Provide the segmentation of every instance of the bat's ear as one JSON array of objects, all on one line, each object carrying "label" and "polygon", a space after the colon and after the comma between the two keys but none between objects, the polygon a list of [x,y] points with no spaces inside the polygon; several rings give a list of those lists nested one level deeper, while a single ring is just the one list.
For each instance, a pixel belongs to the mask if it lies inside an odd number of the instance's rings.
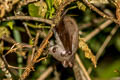
[{"label": "bat's ear", "polygon": [[51,47],[55,45],[55,44],[53,40],[50,40],[49,43],[48,47]]},{"label": "bat's ear", "polygon": [[62,17],[64,17],[69,10],[70,9],[66,9],[61,16]]},{"label": "bat's ear", "polygon": [[66,8],[68,9],[64,10],[61,16],[62,17],[64,17],[70,9],[71,8]]},{"label": "bat's ear", "polygon": [[66,14],[69,16],[79,16],[77,15],[69,15],[66,13],[72,8],[68,8],[65,10],[64,11],[61,16],[63,18]]}]

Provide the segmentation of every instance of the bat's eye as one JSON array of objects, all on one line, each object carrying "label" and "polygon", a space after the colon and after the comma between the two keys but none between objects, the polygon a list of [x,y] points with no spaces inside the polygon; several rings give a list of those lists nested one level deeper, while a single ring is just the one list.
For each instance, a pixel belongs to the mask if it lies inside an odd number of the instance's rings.
[{"label": "bat's eye", "polygon": [[57,47],[54,47],[52,50],[53,54],[54,52],[55,54]]}]

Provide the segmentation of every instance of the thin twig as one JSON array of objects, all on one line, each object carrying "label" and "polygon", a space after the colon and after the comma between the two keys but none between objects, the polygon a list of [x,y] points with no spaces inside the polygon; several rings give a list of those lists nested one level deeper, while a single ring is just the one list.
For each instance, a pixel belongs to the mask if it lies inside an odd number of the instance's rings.
[{"label": "thin twig", "polygon": [[8,70],[8,65],[6,61],[2,56],[1,54],[0,56],[0,66],[1,70],[5,73],[5,77],[6,76],[8,80],[13,80],[12,77],[12,76],[9,69]]},{"label": "thin twig", "polygon": [[[108,20],[102,24],[97,28],[85,37],[84,40],[86,42],[92,38],[96,35],[102,30],[112,23],[112,21],[110,20]],[[89,74],[92,70],[91,66],[88,70],[88,72]]]},{"label": "thin twig", "polygon": [[36,37],[35,38],[34,45],[35,47],[38,43],[38,41],[40,34],[40,30],[37,30]]},{"label": "thin twig", "polygon": [[15,43],[17,44],[13,44],[13,45],[7,52],[4,56],[8,55],[10,53],[14,52],[19,48],[15,48],[15,46],[19,45],[19,43]]},{"label": "thin twig", "polygon": [[27,64],[27,67],[23,74],[21,75],[20,80],[23,80],[30,74],[31,70],[36,62],[37,60],[40,56],[43,50],[46,46],[48,43],[49,38],[50,39],[53,34],[52,30],[53,28],[52,26],[48,34],[48,35],[42,42],[39,49],[38,50],[34,57],[32,61],[28,66]]},{"label": "thin twig", "polygon": [[17,43],[13,38],[9,37],[3,36],[1,39],[10,43],[15,44]]},{"label": "thin twig", "polygon": [[87,4],[88,7],[97,13],[101,16],[107,19],[109,19],[115,22],[115,23],[120,24],[118,20],[111,16],[109,16],[104,13],[94,6],[87,0],[83,0],[83,2]]},{"label": "thin twig", "polygon": [[17,69],[26,69],[26,67],[16,67],[8,64],[9,69],[10,68]]},{"label": "thin twig", "polygon": [[31,40],[33,40],[33,38],[28,27],[26,23],[23,23],[27,33]]},{"label": "thin twig", "polygon": [[84,24],[80,24],[79,27],[80,25],[79,30],[81,30],[85,29],[91,26],[93,24],[91,22]]},{"label": "thin twig", "polygon": [[35,47],[32,49],[31,61],[32,61],[34,56],[35,56],[35,49],[36,51],[35,46],[37,45],[40,33],[40,31],[38,29],[35,39],[33,46]]},{"label": "thin twig", "polygon": [[41,62],[39,61],[45,60],[48,56],[48,55],[45,57],[43,57],[37,60],[36,63]]},{"label": "thin twig", "polygon": [[[32,48],[34,46],[30,45],[32,46],[21,43],[16,43],[14,44],[13,45],[9,50],[8,52],[7,50],[7,52],[4,56],[8,55],[10,53],[16,52],[16,51],[21,49],[21,50],[26,47],[27,48]],[[22,55],[22,54],[21,53],[21,55]]]},{"label": "thin twig", "polygon": [[112,23],[112,21],[110,20],[108,20],[105,22],[93,31],[85,37],[84,41],[87,41],[91,39],[92,38],[102,30]]},{"label": "thin twig", "polygon": [[97,18],[95,19],[93,19],[92,22],[84,23],[79,25],[79,27],[80,25],[79,30],[82,30],[90,27],[94,24],[97,24],[102,22],[106,20],[102,18],[98,18],[100,19]]},{"label": "thin twig", "polygon": [[19,4],[21,6],[23,6],[34,2],[41,1],[39,0],[22,0],[24,1],[20,1]]},{"label": "thin twig", "polygon": [[[118,29],[119,27],[119,25],[116,25],[112,30],[110,33],[110,35],[108,35],[104,42],[98,51],[96,55],[96,63],[100,57],[101,56],[103,51],[104,51],[111,39]],[[89,75],[90,74],[92,70],[92,67],[89,67],[88,70]]]},{"label": "thin twig", "polygon": [[73,68],[75,79],[78,80],[86,80],[86,77],[83,72],[76,60],[75,59]]},{"label": "thin twig", "polygon": [[42,18],[35,17],[27,16],[9,16],[11,17],[7,17],[0,20],[2,21],[6,21],[15,20],[30,20],[42,22],[52,25],[53,23],[53,21],[51,20],[46,19]]},{"label": "thin twig", "polygon": [[106,47],[110,41],[114,34],[115,34],[119,27],[117,24],[112,30],[110,33],[110,36],[109,34],[100,48],[96,55],[96,60],[97,62],[99,58]]},{"label": "thin twig", "polygon": [[36,80],[45,80],[52,71],[53,73],[53,67],[48,67],[48,69],[40,75],[40,77]]},{"label": "thin twig", "polygon": [[88,73],[83,64],[78,55],[77,53],[75,56],[75,58],[76,60],[81,68],[81,69],[83,72],[87,79],[87,80],[91,80],[91,79]]},{"label": "thin twig", "polygon": [[[1,39],[8,42],[12,44],[18,44],[13,38],[9,37],[3,36]],[[24,43],[19,43],[19,45],[23,45],[21,46],[31,48],[34,46]]]}]

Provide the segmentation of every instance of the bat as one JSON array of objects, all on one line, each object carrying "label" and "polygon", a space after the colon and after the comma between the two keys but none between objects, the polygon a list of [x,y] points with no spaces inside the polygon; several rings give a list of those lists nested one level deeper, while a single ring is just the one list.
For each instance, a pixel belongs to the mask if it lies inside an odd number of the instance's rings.
[{"label": "bat", "polygon": [[53,31],[56,39],[56,45],[53,46],[49,48],[50,54],[56,59],[61,62],[62,62],[63,66],[66,67],[72,67],[74,63],[74,57],[76,52],[78,48],[78,27],[76,22],[72,17],[68,16],[63,16],[59,22],[56,26]]}]

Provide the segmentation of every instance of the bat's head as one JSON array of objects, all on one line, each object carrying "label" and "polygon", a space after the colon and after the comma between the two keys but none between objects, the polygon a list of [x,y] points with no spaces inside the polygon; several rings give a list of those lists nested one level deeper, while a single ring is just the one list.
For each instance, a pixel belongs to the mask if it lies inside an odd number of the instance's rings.
[{"label": "bat's head", "polygon": [[56,45],[49,48],[49,50],[50,54],[57,60],[61,62],[62,62],[62,63],[64,67],[69,67],[67,66],[72,67],[73,66],[74,60],[74,55],[69,54],[71,55],[66,55],[70,53],[65,50],[63,50],[65,49],[59,46],[60,45]]}]

